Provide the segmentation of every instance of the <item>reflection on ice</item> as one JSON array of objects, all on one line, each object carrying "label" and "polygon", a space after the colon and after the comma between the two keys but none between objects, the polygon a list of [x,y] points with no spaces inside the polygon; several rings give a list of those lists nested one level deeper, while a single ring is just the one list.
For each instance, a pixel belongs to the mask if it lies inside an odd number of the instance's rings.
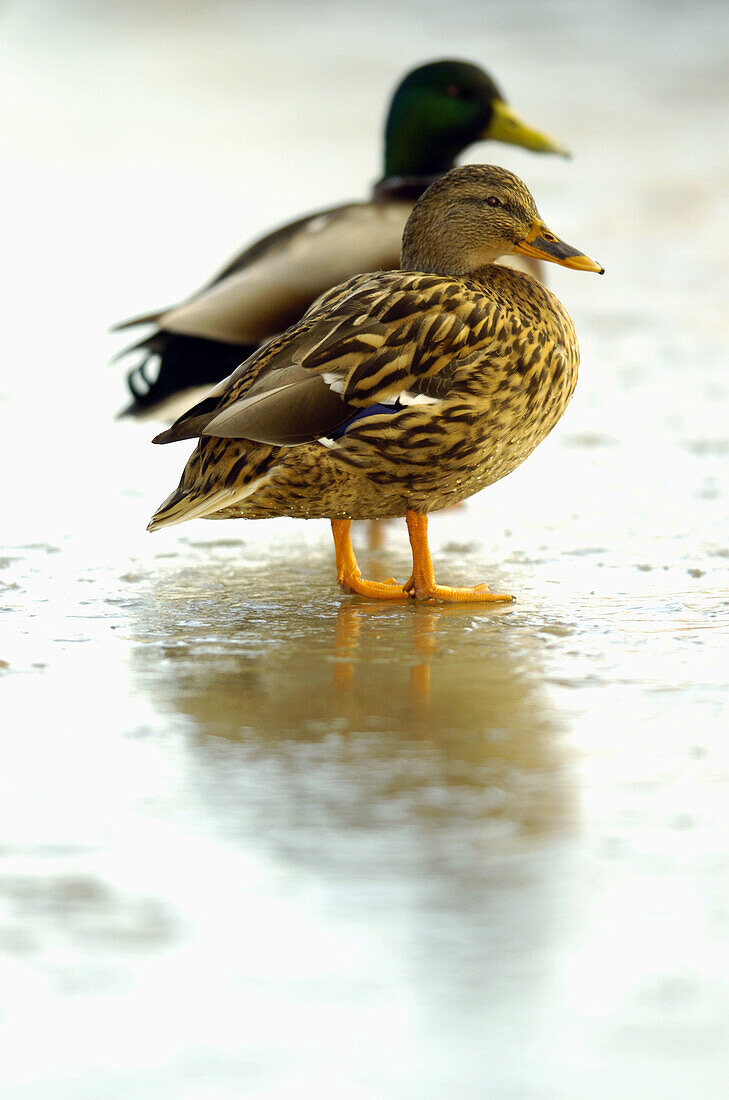
[{"label": "reflection on ice", "polygon": [[[216,737],[242,745],[241,762],[273,757],[290,762],[295,780],[297,745],[322,746],[308,760],[318,757],[336,770],[336,784],[323,773],[332,830],[345,822],[401,814],[454,821],[465,814],[469,819],[498,822],[500,835],[526,835],[553,829],[568,817],[570,798],[549,707],[540,688],[538,645],[532,639],[518,649],[501,624],[509,609],[483,611],[465,606],[379,605],[353,598],[309,596],[300,578],[276,576],[286,583],[287,607],[267,608],[265,587],[256,606],[236,606],[236,584],[217,585],[214,599],[206,597],[207,574],[200,570],[198,598],[180,593],[179,588],[160,585],[136,621],[137,641],[133,662],[135,681],[159,706],[190,718],[203,747]],[[188,570],[184,592],[189,593],[194,581]],[[317,783],[317,768],[305,783]]]}]

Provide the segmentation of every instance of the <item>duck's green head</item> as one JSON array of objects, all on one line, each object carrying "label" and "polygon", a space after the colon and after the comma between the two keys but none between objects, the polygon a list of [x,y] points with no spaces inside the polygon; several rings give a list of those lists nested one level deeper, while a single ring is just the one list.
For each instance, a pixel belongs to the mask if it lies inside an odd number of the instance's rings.
[{"label": "duck's green head", "polygon": [[385,144],[385,177],[432,176],[439,175],[453,167],[459,154],[470,145],[481,140],[498,140],[520,145],[531,150],[567,155],[563,149],[548,137],[524,123],[506,103],[503,95],[491,77],[477,65],[461,61],[443,60],[418,67],[407,74],[394,93],[386,125]]}]

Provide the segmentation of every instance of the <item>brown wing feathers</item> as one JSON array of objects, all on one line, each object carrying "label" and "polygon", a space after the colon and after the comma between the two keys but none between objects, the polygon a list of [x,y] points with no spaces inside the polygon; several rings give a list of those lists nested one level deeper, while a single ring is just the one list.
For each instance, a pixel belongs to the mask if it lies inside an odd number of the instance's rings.
[{"label": "brown wing feathers", "polygon": [[262,392],[251,394],[227,407],[210,421],[201,434],[229,438],[237,438],[278,445],[294,445],[313,441],[334,430],[352,416],[356,410],[329,387],[320,375],[304,371],[299,367],[291,367],[288,373],[298,372],[299,376]]},{"label": "brown wing feathers", "polygon": [[461,281],[400,271],[353,279],[346,291],[318,302],[298,324],[262,348],[205,399],[154,440],[161,443],[207,435],[246,439],[278,445],[293,445],[324,437],[365,406],[395,399],[401,391],[434,392],[444,387],[431,385],[459,352],[484,335],[486,314],[467,299],[462,312],[443,313],[443,302],[464,290]]}]

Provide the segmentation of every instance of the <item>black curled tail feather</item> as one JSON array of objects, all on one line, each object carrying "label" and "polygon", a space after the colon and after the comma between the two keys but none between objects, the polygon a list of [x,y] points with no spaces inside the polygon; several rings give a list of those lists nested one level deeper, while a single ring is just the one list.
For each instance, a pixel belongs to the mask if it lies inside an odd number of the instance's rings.
[{"label": "black curled tail feather", "polygon": [[200,337],[172,333],[160,330],[128,350],[142,352],[143,360],[128,373],[127,382],[133,400],[119,415],[123,417],[150,413],[170,398],[190,388],[215,385],[229,374],[255,350],[254,346],[224,343]]}]

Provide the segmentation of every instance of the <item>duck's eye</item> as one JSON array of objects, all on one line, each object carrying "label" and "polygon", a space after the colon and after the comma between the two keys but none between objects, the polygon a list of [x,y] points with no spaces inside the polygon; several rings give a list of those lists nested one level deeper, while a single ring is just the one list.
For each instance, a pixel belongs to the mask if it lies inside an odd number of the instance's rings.
[{"label": "duck's eye", "polygon": [[452,97],[457,98],[461,96],[461,89],[456,85],[449,85],[445,90],[446,94]]},{"label": "duck's eye", "polygon": [[545,231],[541,233],[541,237],[545,240],[551,242],[557,242],[558,238],[553,234],[549,232]]},{"label": "duck's eye", "polygon": [[487,204],[493,207],[500,207],[502,204],[500,200],[495,196],[489,196],[487,199]]}]

